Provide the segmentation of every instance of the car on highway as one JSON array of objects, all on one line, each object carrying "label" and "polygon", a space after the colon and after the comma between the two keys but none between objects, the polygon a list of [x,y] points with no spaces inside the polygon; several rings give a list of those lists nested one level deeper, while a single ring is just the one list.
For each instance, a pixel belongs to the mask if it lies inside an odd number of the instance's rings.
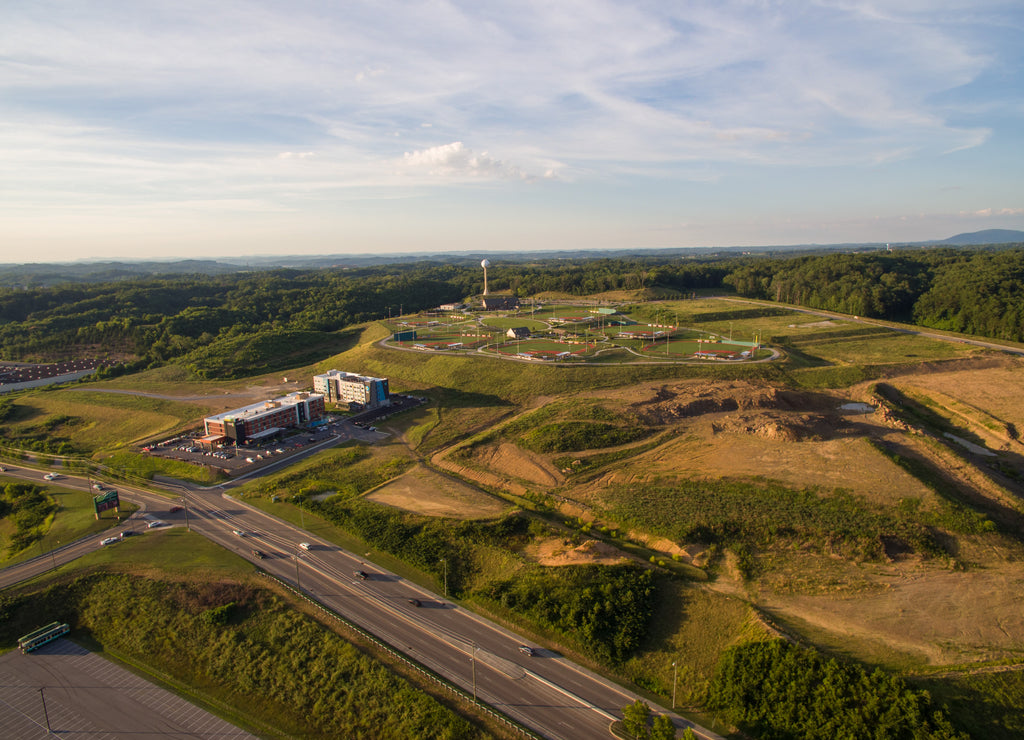
[{"label": "car on highway", "polygon": [[7,468],[5,466],[1,465],[0,466],[0,472],[7,472]]},{"label": "car on highway", "polygon": [[98,491],[100,491],[104,490],[104,488],[103,484],[99,483],[93,483],[92,488]]},{"label": "car on highway", "polygon": [[175,505],[177,506],[173,506],[169,509],[169,513],[175,513],[182,510],[182,506],[179,506]]},{"label": "car on highway", "polygon": [[252,556],[258,559],[263,559],[267,556],[263,552],[257,549],[253,549],[251,552]]},{"label": "car on highway", "polygon": [[303,543],[299,543],[299,547],[304,550],[308,551],[312,548],[312,544],[307,542],[301,542]]},{"label": "car on highway", "polygon": [[48,473],[44,475],[44,479],[50,481],[56,480],[57,479],[61,477],[59,474],[55,473]]},{"label": "car on highway", "polygon": [[359,570],[354,570],[353,575],[361,580],[364,580],[368,579],[368,575],[365,571]]},{"label": "car on highway", "polygon": [[107,545],[114,544],[120,541],[118,537],[108,537],[100,540],[100,545],[103,546]]},{"label": "car on highway", "polygon": [[148,523],[146,527],[151,529],[165,526],[165,522],[159,520],[155,520]]},{"label": "car on highway", "polygon": [[535,649],[527,645],[520,645],[518,648],[519,652],[523,653],[523,654],[531,657],[535,655]]},{"label": "car on highway", "polygon": [[421,607],[422,603],[419,599],[415,598],[408,598],[408,603],[414,607]]},{"label": "car on highway", "polygon": [[239,537],[245,537],[246,533],[241,530],[235,529],[231,531],[233,532],[233,534]]},{"label": "car on highway", "polygon": [[120,533],[120,539],[123,539],[122,540],[127,537],[133,536],[137,534],[134,530],[126,530]]}]

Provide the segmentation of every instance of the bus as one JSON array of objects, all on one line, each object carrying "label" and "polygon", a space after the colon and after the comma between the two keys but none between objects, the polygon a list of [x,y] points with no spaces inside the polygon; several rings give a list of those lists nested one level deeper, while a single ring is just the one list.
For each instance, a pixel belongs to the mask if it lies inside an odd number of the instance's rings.
[{"label": "bus", "polygon": [[70,632],[70,626],[66,623],[54,622],[46,626],[38,629],[20,638],[18,643],[22,653],[27,653]]}]

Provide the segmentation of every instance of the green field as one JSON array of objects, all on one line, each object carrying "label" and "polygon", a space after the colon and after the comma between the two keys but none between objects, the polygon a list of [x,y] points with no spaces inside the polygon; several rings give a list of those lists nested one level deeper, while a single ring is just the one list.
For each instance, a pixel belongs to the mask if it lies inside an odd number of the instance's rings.
[{"label": "green field", "polygon": [[[47,553],[84,536],[95,535],[117,524],[119,520],[114,511],[106,511],[98,521],[95,516],[92,494],[65,488],[53,484],[46,486],[46,493],[56,505],[56,511],[45,520],[38,533],[38,539],[24,550],[11,553],[6,545],[15,528],[9,518],[0,519],[0,568],[22,562]],[[137,509],[134,504],[123,503],[121,509],[121,520]],[[0,475],[0,486],[10,483],[24,483],[19,479]]]},{"label": "green field", "polygon": [[128,447],[152,436],[166,434],[205,416],[209,408],[198,404],[184,403],[145,397],[85,390],[75,387],[53,391],[36,391],[13,398],[12,409],[2,428],[2,435],[15,445],[32,447],[38,442],[57,452],[56,445],[64,442],[72,451],[86,454]]}]

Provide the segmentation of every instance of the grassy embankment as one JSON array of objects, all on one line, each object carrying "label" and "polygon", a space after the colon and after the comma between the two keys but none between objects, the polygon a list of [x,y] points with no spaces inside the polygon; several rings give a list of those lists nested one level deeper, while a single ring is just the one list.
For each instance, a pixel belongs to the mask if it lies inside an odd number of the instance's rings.
[{"label": "grassy embankment", "polygon": [[[7,476],[0,475],[0,487],[12,484],[21,487],[43,489],[44,507],[39,511],[40,517],[31,516],[29,511],[13,511],[0,519],[0,568],[36,557],[85,536],[97,534],[117,524],[119,520],[114,511],[105,511],[100,519],[96,520],[91,493],[67,489],[51,484],[44,487],[38,487]],[[121,518],[127,517],[136,507],[130,504],[122,503]]]},{"label": "grassy embankment", "polygon": [[178,530],[167,530],[130,540],[87,556],[57,576],[30,586],[7,590],[0,598],[0,645],[10,649],[18,637],[44,622],[59,620],[72,624],[72,636],[253,733],[265,736],[378,738],[382,737],[479,738],[492,736],[455,713],[444,701],[422,692],[427,686],[417,674],[403,677],[373,654],[374,649],[336,623],[326,624],[290,593],[257,576],[252,565],[197,536]]}]

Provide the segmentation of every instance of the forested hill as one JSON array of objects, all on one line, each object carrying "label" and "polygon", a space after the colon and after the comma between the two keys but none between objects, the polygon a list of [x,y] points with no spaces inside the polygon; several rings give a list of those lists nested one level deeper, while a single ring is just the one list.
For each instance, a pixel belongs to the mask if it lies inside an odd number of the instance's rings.
[{"label": "forested hill", "polygon": [[990,244],[1003,244],[1024,242],[1024,231],[1000,229],[989,229],[981,231],[959,234],[944,240],[940,243],[955,246],[974,246]]},{"label": "forested hill", "polygon": [[[0,288],[0,359],[11,361],[52,361],[71,357],[103,359],[124,371],[174,361],[208,377],[269,371],[265,357],[276,354],[285,367],[338,351],[339,331],[356,323],[427,309],[481,293],[483,274],[476,263],[417,262],[355,269],[279,270],[213,275],[179,275],[19,288]],[[998,250],[944,248],[856,254],[838,253],[784,257],[652,256],[534,260],[526,262],[493,262],[488,274],[490,290],[528,296],[553,292],[578,296],[631,289],[637,297],[687,296],[697,291],[734,291],[739,295],[856,315],[894,320],[1003,340],[1024,341],[1024,245]],[[306,356],[288,355],[302,347]]]}]

